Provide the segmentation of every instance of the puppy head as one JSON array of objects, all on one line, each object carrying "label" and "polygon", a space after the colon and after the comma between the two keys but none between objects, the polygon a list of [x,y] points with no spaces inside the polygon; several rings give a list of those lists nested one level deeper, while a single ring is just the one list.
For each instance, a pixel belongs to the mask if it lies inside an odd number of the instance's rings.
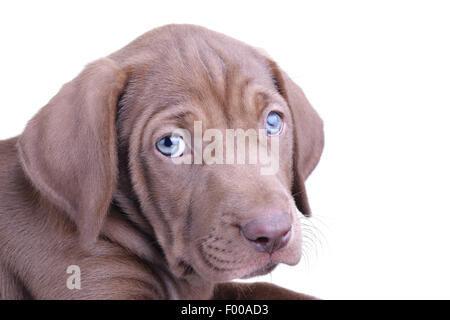
[{"label": "puppy head", "polygon": [[[187,26],[167,26],[153,31],[139,38],[123,49],[91,65],[78,77],[70,83],[30,122],[18,143],[24,168],[34,185],[49,199],[69,214],[76,224],[84,242],[92,242],[101,231],[102,222],[114,197],[130,219],[155,237],[172,272],[179,277],[204,279],[215,282],[267,273],[279,263],[296,264],[301,257],[301,231],[297,209],[307,216],[310,212],[303,181],[317,165],[323,146],[322,122],[300,90],[274,62],[245,44],[199,27]],[[255,145],[267,152],[277,152],[277,170],[263,175],[264,165],[259,158],[251,163],[249,151]],[[246,133],[244,155],[238,145],[237,131]],[[233,128],[234,138],[226,140]]]}]

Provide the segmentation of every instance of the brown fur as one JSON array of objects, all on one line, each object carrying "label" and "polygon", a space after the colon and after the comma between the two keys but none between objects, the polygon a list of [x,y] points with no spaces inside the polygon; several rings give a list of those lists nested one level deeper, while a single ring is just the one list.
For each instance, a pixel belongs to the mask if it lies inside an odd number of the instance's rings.
[{"label": "brown fur", "polygon": [[[229,280],[270,272],[278,263],[297,264],[301,255],[301,232],[297,208],[306,216],[311,215],[303,182],[318,163],[323,147],[322,121],[305,98],[301,90],[272,60],[248,45],[200,27],[185,25],[170,25],[150,31],[110,56],[91,63],[80,75],[70,82],[32,119],[20,137],[0,142],[0,299],[191,299],[230,298],[299,299],[308,297],[268,284],[223,284]],[[280,169],[276,175],[266,176],[258,174],[259,165],[175,165],[155,149],[156,140],[177,127],[192,129],[194,120],[202,120],[204,128],[216,128],[224,131],[228,128],[261,128],[261,116],[270,104],[276,104],[283,114],[285,126],[280,142]],[[292,236],[287,246],[270,255],[253,250],[239,232],[241,222],[275,210],[289,212],[293,222]],[[82,273],[82,290],[69,290],[66,286],[68,265],[79,265]]]}]

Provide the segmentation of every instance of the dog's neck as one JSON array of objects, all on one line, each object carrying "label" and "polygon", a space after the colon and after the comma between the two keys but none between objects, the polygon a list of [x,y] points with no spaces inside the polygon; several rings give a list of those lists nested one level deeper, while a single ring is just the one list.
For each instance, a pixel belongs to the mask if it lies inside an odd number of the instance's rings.
[{"label": "dog's neck", "polygon": [[[136,211],[136,208],[128,206],[130,202],[123,199],[119,201],[117,197],[111,207],[109,215],[105,222],[102,232],[102,236],[115,243],[125,248],[130,252],[134,254],[143,262],[147,264],[153,273],[157,274],[158,278],[163,279],[171,299],[183,299],[186,297],[192,298],[194,296],[198,299],[209,299],[213,293],[214,284],[206,282],[190,267],[186,267],[184,271],[191,270],[190,272],[184,272],[181,277],[178,276],[169,271],[170,269],[169,265],[162,249],[158,244],[153,233],[153,229],[149,223],[143,228],[141,218],[143,215]],[[127,205],[126,209],[118,204]]]}]

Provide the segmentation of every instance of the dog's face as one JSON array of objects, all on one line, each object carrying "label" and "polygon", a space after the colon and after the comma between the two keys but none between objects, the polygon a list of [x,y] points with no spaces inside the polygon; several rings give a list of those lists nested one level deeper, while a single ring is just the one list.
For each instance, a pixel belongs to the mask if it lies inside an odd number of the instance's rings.
[{"label": "dog's face", "polygon": [[[156,238],[173,273],[184,278],[198,277],[215,282],[267,273],[279,263],[296,264],[301,256],[301,232],[298,209],[306,215],[310,214],[303,182],[318,162],[322,148],[323,138],[321,120],[307,102],[299,88],[268,58],[249,46],[201,28],[189,26],[169,26],[145,35],[107,59],[95,63],[64,89],[36,119],[47,119],[45,124],[31,123],[21,139],[20,148],[25,169],[37,188],[70,214],[77,224],[83,239],[88,239],[101,231],[101,222],[112,197],[136,224],[149,224],[148,229]],[[33,137],[50,135],[45,143],[64,145],[64,141],[55,141],[48,126],[60,122],[69,127],[73,145],[67,154],[46,154],[49,162],[35,161],[33,154],[43,151],[33,143]],[[264,173],[260,157],[254,162],[249,161],[252,146],[275,154],[277,166],[269,173]],[[238,148],[239,138],[232,135],[252,131],[259,134],[244,140],[244,150]],[[73,178],[71,188],[63,184],[69,177]],[[214,128],[214,137],[204,135]],[[64,166],[75,172],[63,173]],[[223,161],[217,160],[223,154]]]}]

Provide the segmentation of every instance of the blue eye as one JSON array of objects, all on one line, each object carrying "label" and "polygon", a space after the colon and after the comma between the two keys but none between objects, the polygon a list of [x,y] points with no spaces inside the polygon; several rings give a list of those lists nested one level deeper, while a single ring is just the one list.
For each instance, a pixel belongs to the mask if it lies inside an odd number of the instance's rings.
[{"label": "blue eye", "polygon": [[278,113],[274,112],[270,112],[268,116],[267,115],[266,125],[266,129],[267,135],[272,136],[278,135],[281,131],[283,124],[282,118],[281,117]]},{"label": "blue eye", "polygon": [[181,156],[185,150],[186,146],[185,142],[181,136],[177,136],[173,135],[171,136],[167,136],[158,141],[156,145],[157,149],[164,155],[172,158]]}]

